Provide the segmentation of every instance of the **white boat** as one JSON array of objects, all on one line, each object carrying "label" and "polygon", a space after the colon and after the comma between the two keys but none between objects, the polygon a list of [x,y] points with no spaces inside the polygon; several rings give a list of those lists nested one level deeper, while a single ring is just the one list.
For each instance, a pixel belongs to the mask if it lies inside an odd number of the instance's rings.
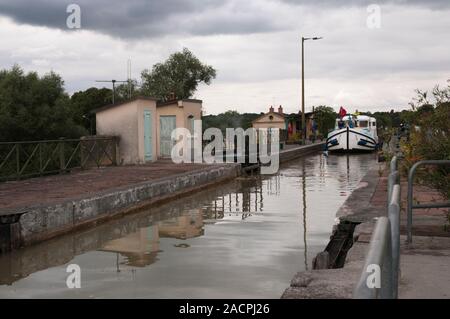
[{"label": "white boat", "polygon": [[335,129],[329,133],[326,142],[326,147],[328,151],[372,151],[378,148],[378,141],[376,119],[370,116],[362,115],[355,116],[350,114],[336,120]]}]

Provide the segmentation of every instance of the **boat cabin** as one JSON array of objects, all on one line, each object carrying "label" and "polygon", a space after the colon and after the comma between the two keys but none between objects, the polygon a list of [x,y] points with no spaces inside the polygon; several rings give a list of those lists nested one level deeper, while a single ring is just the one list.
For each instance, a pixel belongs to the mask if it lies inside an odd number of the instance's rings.
[{"label": "boat cabin", "polygon": [[342,129],[347,127],[351,128],[355,128],[357,127],[362,128],[366,128],[370,130],[376,130],[376,119],[372,117],[365,115],[360,115],[356,116],[352,115],[347,115],[342,118],[340,118],[336,119],[335,129]]}]

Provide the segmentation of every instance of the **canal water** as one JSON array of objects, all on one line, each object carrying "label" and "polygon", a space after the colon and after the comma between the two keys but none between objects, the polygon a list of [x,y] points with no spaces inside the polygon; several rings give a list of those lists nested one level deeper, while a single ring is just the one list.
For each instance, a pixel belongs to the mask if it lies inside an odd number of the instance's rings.
[{"label": "canal water", "polygon": [[[171,202],[116,219],[87,230],[74,233],[5,255],[0,256],[0,298],[7,298],[267,298],[279,298],[296,272],[311,268],[312,258],[326,247],[333,226],[336,221],[335,213],[368,170],[377,166],[375,154],[340,155],[325,156],[317,154],[289,162],[283,165],[277,175],[240,178]],[[76,264],[80,266],[81,289],[68,289],[66,281],[70,273],[66,272],[69,264]]]}]

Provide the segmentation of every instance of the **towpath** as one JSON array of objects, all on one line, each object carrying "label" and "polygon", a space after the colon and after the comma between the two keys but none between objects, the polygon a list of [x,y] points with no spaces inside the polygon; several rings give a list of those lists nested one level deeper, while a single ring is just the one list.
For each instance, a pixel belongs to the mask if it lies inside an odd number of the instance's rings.
[{"label": "towpath", "polygon": [[131,166],[103,167],[98,169],[80,170],[67,174],[54,175],[23,180],[0,183],[0,214],[36,205],[38,203],[42,205],[49,204],[55,204],[70,199],[93,195],[93,194],[140,183],[168,177],[197,170],[203,170],[209,168],[215,165],[199,164],[175,164],[171,161],[167,160],[161,160],[151,164],[136,166]]}]

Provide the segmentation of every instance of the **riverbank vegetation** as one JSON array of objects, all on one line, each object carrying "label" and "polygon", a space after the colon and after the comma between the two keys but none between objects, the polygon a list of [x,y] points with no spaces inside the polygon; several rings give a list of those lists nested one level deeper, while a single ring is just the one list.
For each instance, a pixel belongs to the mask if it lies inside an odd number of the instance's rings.
[{"label": "riverbank vegetation", "polygon": [[[410,168],[414,163],[420,160],[450,160],[450,81],[449,79],[447,87],[442,88],[437,84],[431,92],[418,90],[416,91],[417,95],[411,102],[411,112],[408,113],[408,117],[403,119],[406,132],[406,138],[402,140],[401,145],[404,156],[404,163],[406,168]],[[444,196],[450,199],[450,170],[449,166],[434,166],[424,168],[419,176],[421,180],[432,185],[441,191]]]},{"label": "riverbank vegetation", "polygon": [[[25,141],[65,138],[78,138],[85,135],[95,134],[95,117],[89,112],[94,109],[112,103],[112,90],[108,88],[100,88],[92,87],[82,91],[75,92],[71,96],[65,91],[63,78],[53,71],[41,76],[34,72],[25,72],[19,65],[15,65],[10,69],[0,70],[0,142]],[[166,61],[155,64],[151,70],[144,70],[141,75],[141,86],[134,78],[128,83],[117,85],[115,95],[115,102],[120,102],[139,95],[156,97],[162,100],[166,100],[170,97],[183,99],[192,97],[200,83],[210,84],[216,75],[216,70],[212,67],[201,62],[192,52],[185,48],[180,52],[176,52],[169,56]]]}]

